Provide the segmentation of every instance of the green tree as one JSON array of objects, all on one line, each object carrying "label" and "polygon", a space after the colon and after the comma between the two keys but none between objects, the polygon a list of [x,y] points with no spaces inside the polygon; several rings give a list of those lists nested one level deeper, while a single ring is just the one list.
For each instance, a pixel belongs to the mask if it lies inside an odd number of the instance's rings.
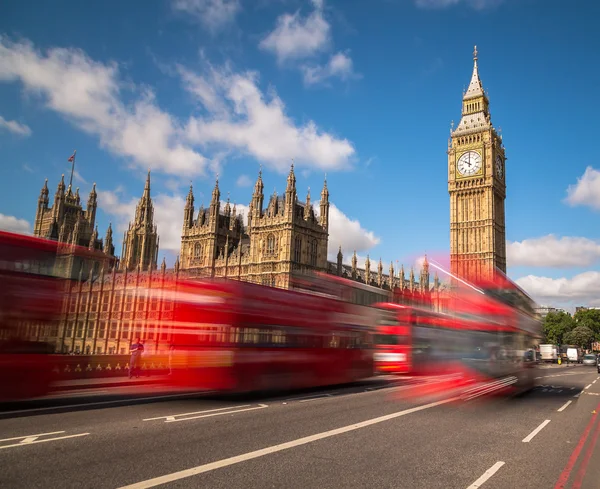
[{"label": "green tree", "polygon": [[586,310],[580,310],[575,314],[574,318],[578,326],[585,326],[589,328],[594,334],[595,339],[600,340],[600,310],[592,309]]},{"label": "green tree", "polygon": [[590,348],[591,344],[595,336],[593,331],[589,327],[585,326],[577,326],[571,331],[564,335],[564,342],[568,344],[572,344],[585,349]]},{"label": "green tree", "polygon": [[576,323],[570,314],[563,312],[557,312],[553,313],[551,312],[546,315],[543,322],[543,332],[546,343],[553,344],[560,344],[564,343],[564,336],[575,328]]}]

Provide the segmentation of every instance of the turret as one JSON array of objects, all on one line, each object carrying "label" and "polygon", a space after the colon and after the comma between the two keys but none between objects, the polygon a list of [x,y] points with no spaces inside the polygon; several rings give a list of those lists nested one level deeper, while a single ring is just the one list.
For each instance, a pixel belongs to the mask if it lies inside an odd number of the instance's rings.
[{"label": "turret", "polygon": [[341,245],[340,244],[337,256],[337,275],[339,276],[343,275],[342,274],[343,257],[342,250]]},{"label": "turret", "polygon": [[310,218],[311,214],[311,206],[310,187],[309,187],[307,192],[306,203],[304,210],[304,218],[307,222]]},{"label": "turret", "polygon": [[294,210],[297,198],[296,187],[296,179],[294,171],[294,165],[292,162],[291,166],[290,171],[288,175],[285,196],[285,213],[288,220],[293,220],[295,216]]},{"label": "turret", "polygon": [[[47,184],[48,180],[46,178],[44,184],[40,192],[40,195],[38,201],[38,205],[36,210],[36,214],[34,226],[34,236],[41,236],[43,219],[46,211],[48,210],[49,198],[49,192]],[[43,237],[49,237],[48,235]]]},{"label": "turret", "polygon": [[379,261],[378,268],[378,286],[381,287],[382,287],[383,283],[383,266],[381,256]]},{"label": "turret", "polygon": [[194,203],[193,189],[191,183],[190,186],[189,191],[186,199],[186,203],[184,209],[184,217],[183,228],[184,230],[193,227]]},{"label": "turret", "polygon": [[404,290],[405,286],[405,273],[403,264],[402,264],[400,269],[399,276],[399,286],[401,290]]},{"label": "turret", "polygon": [[112,225],[113,224],[109,223],[104,241],[104,245],[103,249],[104,253],[110,256],[114,256],[113,234],[112,229]]},{"label": "turret", "polygon": [[81,222],[79,218],[76,221],[73,231],[72,236],[72,244],[74,245],[78,245],[79,243],[80,236],[81,232],[80,223]]},{"label": "turret", "polygon": [[394,274],[395,270],[394,269],[393,262],[390,262],[389,271],[389,284],[390,290],[393,290],[395,283],[395,279]]},{"label": "turret", "polygon": [[354,250],[351,262],[352,270],[351,275],[352,273],[352,279],[355,280],[357,276],[357,257],[356,250]]},{"label": "turret", "polygon": [[368,285],[370,285],[371,278],[370,271],[370,261],[369,256],[368,254],[365,263],[365,283]]},{"label": "turret", "polygon": [[93,183],[93,186],[88,198],[86,212],[88,221],[90,224],[90,226],[94,226],[95,222],[96,213],[97,207],[97,200],[96,183]]},{"label": "turret", "polygon": [[88,247],[90,250],[94,250],[98,239],[98,229],[96,225],[91,235]]},{"label": "turret", "polygon": [[329,218],[329,206],[330,208],[329,199],[329,194],[326,177],[325,178],[323,188],[321,193],[320,210],[320,223],[322,227],[326,230],[328,230]]},{"label": "turret", "polygon": [[218,176],[217,176],[213,190],[210,205],[210,218],[216,221],[219,214],[220,204],[220,194]]}]

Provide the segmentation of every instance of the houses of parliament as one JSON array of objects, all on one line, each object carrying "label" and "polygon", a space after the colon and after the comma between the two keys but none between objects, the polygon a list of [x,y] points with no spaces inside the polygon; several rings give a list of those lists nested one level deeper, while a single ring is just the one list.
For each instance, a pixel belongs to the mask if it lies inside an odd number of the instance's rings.
[{"label": "houses of parliament", "polygon": [[[415,299],[425,298],[441,290],[437,273],[431,285],[428,260],[423,263],[417,280],[412,267],[407,280],[403,265],[396,271],[392,263],[386,271],[380,258],[374,270],[368,256],[364,268],[358,268],[356,251],[346,265],[340,247],[335,261],[328,261],[330,193],[325,179],[318,201],[314,204],[308,191],[303,201],[298,196],[293,163],[287,178],[284,194],[265,197],[262,175],[259,171],[251,198],[246,222],[228,200],[222,204],[218,178],[215,183],[209,207],[196,209],[191,185],[182,212],[181,250],[173,268],[168,270],[164,260],[158,266],[159,232],[154,221],[154,206],[151,194],[151,176],[149,172],[133,218],[124,234],[120,257],[116,257],[111,224],[101,239],[96,223],[97,196],[94,184],[84,210],[78,190],[65,185],[64,174],[58,185],[51,206],[47,180],[39,193],[33,235],[58,241],[64,249],[60,263],[63,273],[72,279],[63,306],[63,313],[58,326],[29,325],[28,336],[55,344],[56,351],[91,354],[122,354],[128,352],[130,341],[140,336],[158,352],[169,340],[169,331],[160,329],[172,312],[168,303],[145,296],[148,283],[169,283],[166,277],[177,276],[192,278],[225,278],[290,289],[293,274],[328,273]],[[504,150],[501,139],[491,124],[488,99],[480,81],[475,51],[473,74],[469,88],[463,95],[462,119],[449,142],[448,155],[450,206],[450,242],[452,272],[458,275],[484,276],[496,267],[505,268],[504,227]],[[81,260],[67,250],[74,245],[92,250],[95,260]]]}]

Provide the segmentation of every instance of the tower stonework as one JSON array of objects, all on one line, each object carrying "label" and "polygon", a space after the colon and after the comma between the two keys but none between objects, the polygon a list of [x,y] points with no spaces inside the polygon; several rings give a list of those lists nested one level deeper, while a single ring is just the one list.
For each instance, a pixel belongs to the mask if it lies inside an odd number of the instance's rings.
[{"label": "tower stonework", "polygon": [[456,128],[452,130],[448,146],[448,187],[450,199],[450,244],[451,270],[454,275],[473,281],[492,277],[496,268],[506,274],[505,200],[506,196],[505,173],[505,150],[502,139],[492,124],[489,108],[489,100],[479,77],[477,50],[475,46],[473,72],[468,88],[463,95],[461,120]]},{"label": "tower stonework", "polygon": [[157,227],[154,223],[154,208],[150,193],[150,170],[147,177],[143,194],[137,206],[134,221],[130,223],[128,230],[124,233],[122,253],[119,266],[122,271],[129,270],[129,271],[138,270],[144,271],[155,270],[157,266],[158,253],[159,247],[159,239],[157,231]]}]

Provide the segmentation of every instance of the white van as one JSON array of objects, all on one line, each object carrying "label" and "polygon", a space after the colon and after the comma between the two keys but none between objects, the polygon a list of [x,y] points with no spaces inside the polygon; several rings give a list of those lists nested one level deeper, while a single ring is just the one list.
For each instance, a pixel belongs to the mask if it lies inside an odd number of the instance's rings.
[{"label": "white van", "polygon": [[574,363],[578,363],[580,358],[578,348],[567,348],[567,356],[570,362]]}]

